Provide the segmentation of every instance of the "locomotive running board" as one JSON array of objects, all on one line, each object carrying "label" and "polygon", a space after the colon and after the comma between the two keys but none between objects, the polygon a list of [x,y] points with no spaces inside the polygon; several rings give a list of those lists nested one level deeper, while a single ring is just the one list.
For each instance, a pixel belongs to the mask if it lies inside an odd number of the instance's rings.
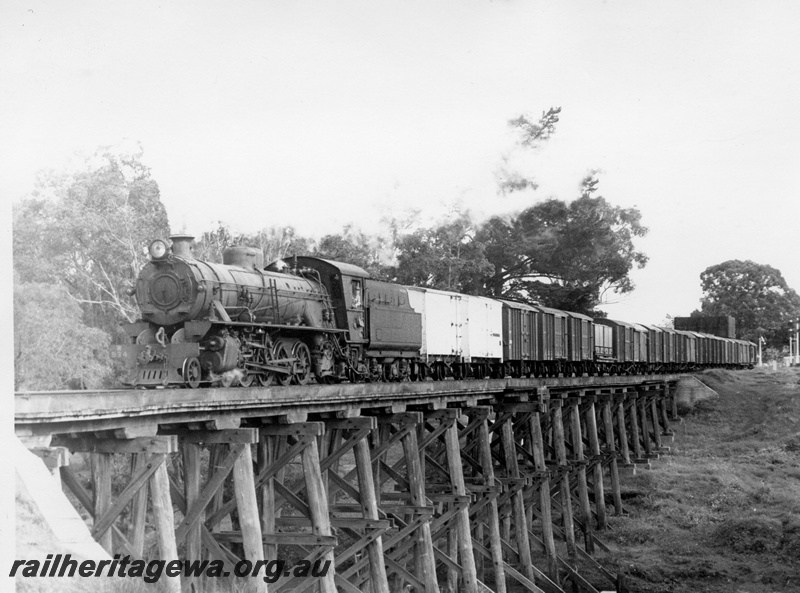
[{"label": "locomotive running board", "polygon": [[307,326],[250,322],[234,321],[228,322],[220,320],[207,320],[214,325],[220,325],[240,327],[248,327],[270,329],[300,330],[303,331],[313,331],[327,333],[336,333],[345,334],[348,330],[333,328],[322,328]]}]

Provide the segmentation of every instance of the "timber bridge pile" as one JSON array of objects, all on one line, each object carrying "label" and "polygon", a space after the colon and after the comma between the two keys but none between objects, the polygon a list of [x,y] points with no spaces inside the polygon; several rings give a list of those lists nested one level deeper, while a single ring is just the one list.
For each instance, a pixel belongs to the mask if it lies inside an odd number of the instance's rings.
[{"label": "timber bridge pile", "polygon": [[[237,578],[239,590],[350,592],[541,591],[545,592],[623,590],[619,577],[602,564],[608,549],[601,540],[610,513],[623,514],[619,471],[645,463],[664,449],[661,438],[669,434],[677,375],[626,376],[187,390],[183,389],[25,393],[15,395],[16,436],[42,458],[93,519],[91,533],[109,553],[141,558],[154,553],[145,542],[157,541],[160,559],[221,560],[231,576],[239,560],[331,561],[327,576],[303,579],[286,573],[270,585],[261,578]],[[232,586],[215,579],[164,576],[168,591],[226,590]],[[90,487],[68,464],[68,452],[88,452],[92,467]],[[130,467],[121,489],[111,467]],[[125,463],[111,463],[115,455],[129,458]]]}]

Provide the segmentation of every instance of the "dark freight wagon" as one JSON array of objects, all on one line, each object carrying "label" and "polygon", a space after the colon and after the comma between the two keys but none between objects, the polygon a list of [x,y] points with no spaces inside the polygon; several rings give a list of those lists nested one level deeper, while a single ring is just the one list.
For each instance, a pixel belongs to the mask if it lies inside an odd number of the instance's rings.
[{"label": "dark freight wagon", "polygon": [[662,332],[663,352],[663,361],[667,369],[672,369],[677,362],[677,354],[676,350],[677,346],[676,341],[677,334],[675,330],[671,328],[660,328]]},{"label": "dark freight wagon", "polygon": [[541,332],[539,336],[539,351],[541,358],[549,372],[546,374],[563,373],[567,356],[567,347],[568,332],[567,321],[568,317],[566,312],[541,306],[537,306],[540,316],[540,322]]},{"label": "dark freight wagon", "polygon": [[611,362],[615,360],[614,355],[614,348],[613,329],[611,326],[594,322],[594,348],[596,360],[600,362]]},{"label": "dark freight wagon", "polygon": [[656,372],[664,363],[664,338],[665,334],[663,330],[655,326],[644,324],[637,324],[647,333],[647,355],[646,359],[647,365],[647,372]]},{"label": "dark freight wagon", "polygon": [[506,300],[503,300],[502,334],[503,344],[503,356],[507,369],[507,374],[513,377],[528,376],[533,370],[533,362],[541,359],[539,347],[540,321],[540,313],[536,308],[529,305]]},{"label": "dark freight wagon", "polygon": [[632,324],[620,321],[603,318],[594,319],[595,324],[606,326],[612,329],[612,357],[614,361],[614,365],[609,371],[613,373],[626,373],[635,371],[638,365],[645,362],[647,354],[646,337],[646,331],[642,328],[638,328]]},{"label": "dark freight wagon", "polygon": [[676,339],[678,346],[677,350],[678,352],[677,363],[683,368],[693,365],[697,360],[697,337],[691,332],[680,330],[675,330],[676,334]]},{"label": "dark freight wagon", "polygon": [[568,373],[580,375],[589,372],[593,368],[594,354],[594,324],[591,317],[573,312],[567,312],[567,349]]}]

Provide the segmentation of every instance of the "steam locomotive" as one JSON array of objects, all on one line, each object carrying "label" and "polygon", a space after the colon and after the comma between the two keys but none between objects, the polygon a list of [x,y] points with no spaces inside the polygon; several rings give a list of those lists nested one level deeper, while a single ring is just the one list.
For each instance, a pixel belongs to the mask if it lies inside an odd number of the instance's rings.
[{"label": "steam locomotive", "polygon": [[168,243],[158,239],[149,245],[150,262],[141,270],[133,293],[141,311],[141,320],[123,326],[131,343],[113,346],[111,356],[121,361],[127,373],[124,384],[138,387],[236,385],[307,384],[312,378],[321,383],[469,378],[681,372],[709,366],[750,367],[755,357],[754,343],[664,328],[592,318],[575,313],[509,301],[377,281],[359,266],[302,255],[264,267],[262,251],[247,247],[230,247],[224,251],[222,265],[195,259],[190,235],[177,235]]}]

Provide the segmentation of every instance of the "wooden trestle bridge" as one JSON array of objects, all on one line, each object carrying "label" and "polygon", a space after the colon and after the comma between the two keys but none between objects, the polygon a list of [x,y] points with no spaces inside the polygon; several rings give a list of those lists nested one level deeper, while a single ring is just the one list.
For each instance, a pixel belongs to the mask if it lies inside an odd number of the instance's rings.
[{"label": "wooden trestle bridge", "polygon": [[[609,514],[624,514],[619,475],[621,470],[645,463],[660,452],[673,414],[675,374],[628,377],[589,377],[188,390],[183,389],[22,393],[15,395],[15,434],[44,460],[93,519],[91,533],[109,553],[141,558],[221,560],[232,576],[237,561],[286,559],[289,566],[303,559],[331,561],[327,576],[302,579],[289,574],[268,585],[262,578],[238,578],[238,590],[350,592],[542,591],[546,592],[622,590],[617,575],[602,565],[609,552],[603,541]],[[164,577],[169,591],[229,590],[223,579]],[[67,463],[66,451],[90,453],[91,479],[81,478]],[[120,468],[125,468],[124,486],[120,486]]]}]

